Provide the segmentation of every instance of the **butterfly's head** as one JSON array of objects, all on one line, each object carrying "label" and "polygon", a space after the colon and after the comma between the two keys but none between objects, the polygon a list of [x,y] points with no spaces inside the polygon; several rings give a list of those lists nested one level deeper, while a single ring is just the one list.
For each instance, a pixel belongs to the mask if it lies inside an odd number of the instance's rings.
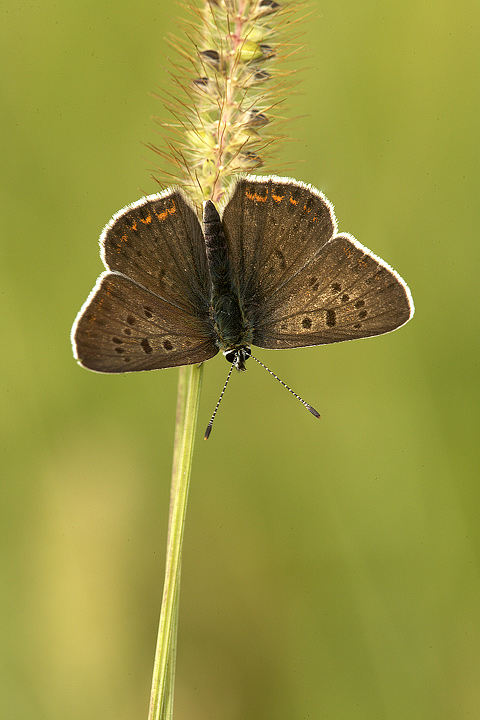
[{"label": "butterfly's head", "polygon": [[235,348],[231,348],[227,350],[223,353],[228,362],[234,365],[235,368],[240,371],[246,371],[245,362],[251,355],[251,349],[247,346],[243,346]]}]

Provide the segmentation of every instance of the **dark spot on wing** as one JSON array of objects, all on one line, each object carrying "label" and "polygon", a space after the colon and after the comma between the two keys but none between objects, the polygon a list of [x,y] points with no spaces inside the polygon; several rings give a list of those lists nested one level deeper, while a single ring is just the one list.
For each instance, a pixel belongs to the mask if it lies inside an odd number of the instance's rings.
[{"label": "dark spot on wing", "polygon": [[162,343],[165,350],[169,351],[173,349],[173,346],[171,342],[167,339],[168,340],[164,340],[163,343]]},{"label": "dark spot on wing", "polygon": [[135,317],[131,315],[128,315],[126,319],[127,323],[131,325],[134,325],[136,321]]},{"label": "dark spot on wing", "polygon": [[350,296],[348,294],[344,293],[340,298],[342,302],[348,302],[350,300]]},{"label": "dark spot on wing", "polygon": [[150,354],[153,350],[147,338],[143,338],[140,344],[142,348],[146,354]]},{"label": "dark spot on wing", "polygon": [[339,292],[341,291],[341,286],[340,284],[335,282],[336,283],[332,283],[331,287],[333,291],[338,293]]},{"label": "dark spot on wing", "polygon": [[334,327],[336,324],[336,315],[335,310],[331,309],[330,309],[326,311],[326,325],[329,327]]},{"label": "dark spot on wing", "polygon": [[151,307],[149,306],[144,306],[144,311],[145,317],[149,319],[153,317],[153,311]]},{"label": "dark spot on wing", "polygon": [[304,319],[303,317],[302,324],[303,328],[308,329],[310,329],[312,326],[312,322],[311,318],[307,317],[305,317]]}]

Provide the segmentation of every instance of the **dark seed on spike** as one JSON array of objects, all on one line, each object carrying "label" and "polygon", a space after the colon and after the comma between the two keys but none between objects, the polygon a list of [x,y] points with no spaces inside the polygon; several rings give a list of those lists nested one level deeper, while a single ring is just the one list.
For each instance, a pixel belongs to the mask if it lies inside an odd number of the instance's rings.
[{"label": "dark seed on spike", "polygon": [[280,9],[281,5],[273,0],[262,0],[258,3],[257,16],[272,14],[276,12]]},{"label": "dark seed on spike", "polygon": [[215,50],[207,50],[203,51],[200,51],[199,55],[204,62],[216,70],[220,70],[224,68],[225,64],[221,62],[221,58],[219,53]]},{"label": "dark seed on spike", "polygon": [[264,126],[270,122],[268,117],[263,113],[259,111],[255,110],[250,110],[245,117],[245,124],[250,127],[259,128]]}]

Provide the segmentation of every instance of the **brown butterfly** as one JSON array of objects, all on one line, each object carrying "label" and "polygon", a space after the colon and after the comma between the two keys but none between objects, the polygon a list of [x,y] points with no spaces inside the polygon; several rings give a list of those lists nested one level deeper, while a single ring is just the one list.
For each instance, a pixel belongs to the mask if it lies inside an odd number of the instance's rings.
[{"label": "brown butterfly", "polygon": [[211,200],[204,203],[203,230],[192,203],[179,188],[146,197],[116,213],[100,235],[101,254],[105,268],[74,322],[72,333],[73,352],[81,365],[94,371],[109,373],[137,371],[200,363],[222,351],[232,366],[243,371],[252,346],[281,349],[319,345],[383,334],[402,326],[414,315],[412,296],[404,280],[386,263],[348,234],[338,234],[333,208],[323,194],[311,186],[292,179],[273,176],[242,176],[236,181],[220,215]]}]

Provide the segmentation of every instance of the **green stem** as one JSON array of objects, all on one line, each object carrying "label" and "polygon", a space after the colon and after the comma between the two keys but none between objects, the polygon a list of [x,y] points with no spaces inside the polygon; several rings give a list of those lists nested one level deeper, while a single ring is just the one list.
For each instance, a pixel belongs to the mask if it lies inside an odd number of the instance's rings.
[{"label": "green stem", "polygon": [[155,658],[148,720],[166,720],[172,717],[173,701],[173,686],[175,666],[176,638],[182,546],[192,458],[203,366],[188,366],[180,368],[171,493],[169,525],[167,543],[167,554],[164,587]]}]

